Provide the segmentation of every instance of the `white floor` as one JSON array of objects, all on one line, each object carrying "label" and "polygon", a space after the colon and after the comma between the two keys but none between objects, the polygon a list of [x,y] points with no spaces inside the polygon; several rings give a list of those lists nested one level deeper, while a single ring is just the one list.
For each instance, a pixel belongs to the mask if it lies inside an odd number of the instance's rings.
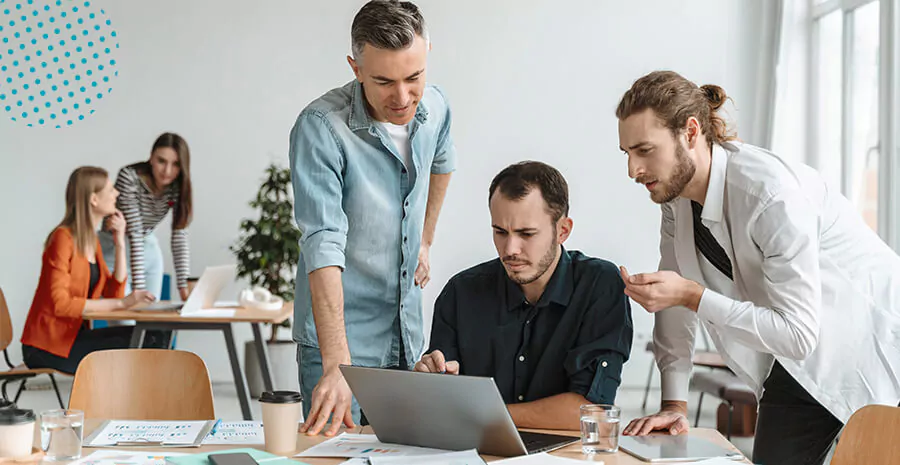
[{"label": "white floor", "polygon": [[[30,388],[23,392],[17,404],[22,408],[32,409],[38,412],[44,410],[58,408],[56,397],[46,377],[41,377],[40,381],[33,381],[29,384]],[[233,384],[227,383],[213,383],[215,408],[218,416],[223,419],[238,420],[242,418],[239,405]],[[619,390],[616,403],[622,408],[623,423],[642,415],[641,408],[643,397],[643,389],[639,387],[624,387]],[[718,400],[708,397],[704,401],[700,421],[700,427],[715,427],[715,411],[719,404]],[[752,452],[752,438],[733,438],[732,442],[745,454],[749,457]],[[64,401],[67,401],[71,386],[70,380],[61,380],[60,387]],[[659,403],[659,394],[651,391],[647,407],[651,409]],[[255,419],[261,418],[259,403],[254,400],[250,403]],[[8,390],[10,398],[14,395],[17,386],[9,385]],[[691,410],[691,423],[693,424],[695,410]],[[696,393],[691,402],[696,406]]]}]

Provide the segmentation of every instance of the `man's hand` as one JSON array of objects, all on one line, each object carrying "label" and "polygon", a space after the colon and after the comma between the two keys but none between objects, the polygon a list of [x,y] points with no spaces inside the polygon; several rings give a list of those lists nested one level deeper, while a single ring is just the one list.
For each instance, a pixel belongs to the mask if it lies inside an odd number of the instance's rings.
[{"label": "man's hand", "polygon": [[436,350],[428,354],[424,355],[420,361],[415,364],[414,371],[430,373],[444,373],[454,375],[459,375],[460,364],[456,361],[445,361],[445,358],[443,354],[440,350]]},{"label": "man's hand", "polygon": [[653,431],[663,430],[667,430],[669,434],[673,435],[686,433],[689,429],[689,423],[684,413],[678,409],[663,408],[660,412],[649,416],[632,420],[622,432],[623,435],[636,436],[643,436],[648,434]]},{"label": "man's hand", "polygon": [[331,425],[323,435],[329,437],[334,436],[339,430],[342,423],[349,428],[355,428],[351,408],[352,394],[350,389],[339,369],[335,368],[326,372],[319,381],[313,391],[309,414],[299,432],[312,436],[318,435],[322,430],[330,417],[332,417]]},{"label": "man's hand", "polygon": [[181,300],[186,302],[189,296],[189,292],[188,289],[186,287],[182,288],[179,288],[179,292]]},{"label": "man's hand", "polygon": [[677,273],[670,271],[662,271],[651,273],[644,273],[630,276],[624,266],[619,268],[626,287],[625,294],[634,300],[649,312],[654,313],[673,306],[684,306],[696,312],[704,289],[699,283],[685,279]]},{"label": "man's hand", "polygon": [[423,289],[427,285],[430,280],[430,260],[429,256],[431,248],[423,243],[420,247],[420,250],[418,256],[418,265],[414,275],[414,285],[418,286]]}]

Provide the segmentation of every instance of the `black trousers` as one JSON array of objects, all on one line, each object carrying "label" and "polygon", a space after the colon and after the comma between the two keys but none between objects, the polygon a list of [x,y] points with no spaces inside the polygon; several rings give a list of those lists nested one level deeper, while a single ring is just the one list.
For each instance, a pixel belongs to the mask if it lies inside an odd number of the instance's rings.
[{"label": "black trousers", "polygon": [[779,363],[775,362],[773,369],[764,384],[764,393],[759,403],[759,412],[753,449],[753,463],[763,465],[819,465],[823,463],[834,440],[844,425],[809,394]]},{"label": "black trousers", "polygon": [[[49,368],[70,374],[74,374],[81,360],[93,351],[129,348],[134,326],[120,326],[95,329],[81,328],[72,346],[69,357],[64,358],[38,348],[23,344],[22,349],[24,363],[30,368]],[[158,348],[168,348],[171,332],[167,331],[146,331],[143,347]]]}]

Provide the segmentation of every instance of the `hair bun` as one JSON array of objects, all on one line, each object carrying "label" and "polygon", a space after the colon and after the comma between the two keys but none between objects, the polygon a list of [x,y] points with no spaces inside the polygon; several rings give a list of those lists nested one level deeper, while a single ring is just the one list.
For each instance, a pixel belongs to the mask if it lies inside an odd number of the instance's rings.
[{"label": "hair bun", "polygon": [[708,84],[701,86],[701,90],[704,92],[705,96],[709,103],[712,110],[716,111],[723,106],[728,97],[724,89],[716,85]]}]

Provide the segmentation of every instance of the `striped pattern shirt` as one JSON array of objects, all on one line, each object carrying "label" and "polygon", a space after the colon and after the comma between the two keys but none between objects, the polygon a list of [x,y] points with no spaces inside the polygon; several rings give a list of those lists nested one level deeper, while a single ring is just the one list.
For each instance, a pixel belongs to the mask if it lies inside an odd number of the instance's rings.
[{"label": "striped pattern shirt", "polygon": [[[117,208],[122,211],[127,224],[126,232],[130,246],[130,263],[132,283],[132,289],[146,289],[144,243],[144,238],[152,232],[170,210],[174,210],[180,198],[179,186],[175,183],[168,185],[160,196],[154,195],[135,168],[140,164],[123,167],[119,172],[115,185],[120,194],[117,201]],[[171,244],[178,288],[186,288],[190,271],[190,259],[187,229],[178,229],[172,228]]]}]

